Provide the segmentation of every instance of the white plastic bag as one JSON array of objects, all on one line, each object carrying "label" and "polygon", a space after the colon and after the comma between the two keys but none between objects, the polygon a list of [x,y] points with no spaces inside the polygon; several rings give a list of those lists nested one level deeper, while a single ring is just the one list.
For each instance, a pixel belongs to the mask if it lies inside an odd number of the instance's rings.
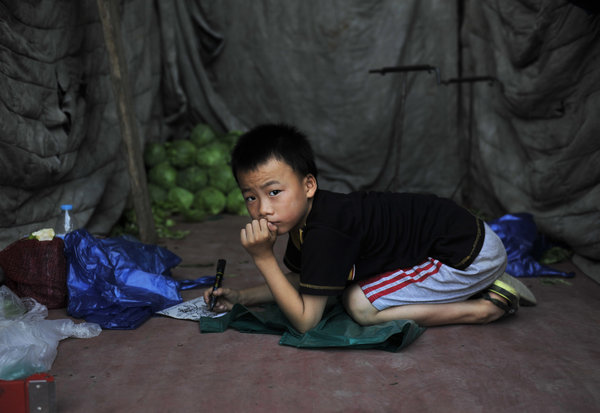
[{"label": "white plastic bag", "polygon": [[70,337],[83,338],[91,338],[100,334],[101,328],[98,324],[85,322],[76,324],[70,319],[46,320],[48,313],[47,307],[30,298],[21,299],[4,285],[0,289],[0,380],[13,380],[27,377],[34,373],[49,371],[57,354],[58,344],[60,340]]}]

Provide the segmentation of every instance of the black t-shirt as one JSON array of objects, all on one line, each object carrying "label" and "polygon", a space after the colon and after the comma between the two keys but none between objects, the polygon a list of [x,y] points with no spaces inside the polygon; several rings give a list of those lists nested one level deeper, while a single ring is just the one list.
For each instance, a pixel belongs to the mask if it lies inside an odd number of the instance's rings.
[{"label": "black t-shirt", "polygon": [[287,267],[292,271],[300,273],[300,292],[315,295],[338,295],[350,282],[364,279],[383,272],[419,265],[429,256],[455,268],[463,269],[470,265],[480,251],[484,237],[484,223],[468,211],[450,200],[431,195],[383,192],[358,192],[343,194],[318,189],[315,195],[310,213],[302,233],[301,251],[289,238],[284,260]]}]

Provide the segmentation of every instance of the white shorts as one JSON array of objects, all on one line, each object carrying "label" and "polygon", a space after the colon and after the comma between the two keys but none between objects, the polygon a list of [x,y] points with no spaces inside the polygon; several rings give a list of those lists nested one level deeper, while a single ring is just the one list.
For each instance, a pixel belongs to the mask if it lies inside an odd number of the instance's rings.
[{"label": "white shorts", "polygon": [[429,258],[419,265],[410,268],[397,270],[384,273],[359,282],[359,284],[369,301],[379,310],[394,306],[423,303],[446,303],[463,301],[488,287],[499,277],[503,274],[507,263],[507,257],[505,248],[500,238],[485,223],[485,236],[483,245],[480,252],[473,262],[465,270],[459,270],[444,264],[433,258]]}]

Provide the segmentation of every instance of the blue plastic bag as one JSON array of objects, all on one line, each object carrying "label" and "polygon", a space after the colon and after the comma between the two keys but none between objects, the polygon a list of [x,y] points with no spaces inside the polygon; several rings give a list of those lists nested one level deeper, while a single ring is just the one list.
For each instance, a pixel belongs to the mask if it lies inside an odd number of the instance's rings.
[{"label": "blue plastic bag", "polygon": [[538,234],[537,227],[532,215],[527,213],[519,213],[515,214],[508,214],[487,223],[491,228],[501,239],[507,252],[508,260],[506,272],[515,277],[545,277],[550,276],[573,277],[575,273],[567,273],[556,270],[541,264],[536,259],[548,248],[548,243],[541,234]]},{"label": "blue plastic bag", "polygon": [[194,281],[177,281],[170,276],[170,270],[181,262],[180,258],[168,250],[156,245],[144,244],[132,238],[121,237],[100,239],[94,237],[83,228],[65,235],[65,253],[67,260],[67,285],[69,293],[68,312],[71,316],[95,323],[106,329],[135,329],[156,312],[182,302],[179,290],[210,284],[215,277],[203,277]]}]

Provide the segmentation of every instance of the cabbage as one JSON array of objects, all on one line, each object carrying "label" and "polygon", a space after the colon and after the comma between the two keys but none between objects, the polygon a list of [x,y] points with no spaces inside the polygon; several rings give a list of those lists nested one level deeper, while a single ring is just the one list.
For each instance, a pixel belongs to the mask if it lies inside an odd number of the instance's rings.
[{"label": "cabbage", "polygon": [[168,162],[163,162],[150,169],[148,174],[148,178],[149,182],[168,190],[176,184],[177,172]]},{"label": "cabbage", "polygon": [[149,196],[152,203],[159,203],[164,202],[167,198],[167,191],[163,188],[157,185],[150,183],[149,182],[147,186],[148,188]]},{"label": "cabbage", "polygon": [[227,193],[236,188],[237,188],[237,183],[233,175],[231,170],[228,166],[224,165],[219,165],[212,168],[208,170],[208,181],[209,185],[216,188],[225,193]]},{"label": "cabbage", "polygon": [[239,138],[243,133],[240,131],[233,130],[233,131],[228,132],[223,139],[227,145],[228,145],[232,148],[237,142]]},{"label": "cabbage", "polygon": [[192,206],[194,199],[194,194],[186,189],[179,187],[173,187],[168,191],[167,200],[173,203],[177,208],[180,211],[190,208]]},{"label": "cabbage", "polygon": [[196,154],[196,164],[203,167],[213,167],[219,165],[223,165],[225,168],[230,157],[229,151],[227,146],[219,143],[214,143],[204,147],[198,148]]},{"label": "cabbage", "polygon": [[174,141],[170,142],[167,148],[167,157],[171,165],[177,168],[184,168],[193,165],[195,161],[196,153],[196,148],[193,143],[188,140],[179,139]]},{"label": "cabbage", "polygon": [[162,162],[167,161],[167,156],[165,148],[162,144],[154,142],[146,143],[143,156],[145,165],[150,168],[157,165]]},{"label": "cabbage", "polygon": [[206,145],[212,142],[215,138],[215,134],[212,129],[208,125],[204,124],[197,124],[192,130],[190,134],[190,141],[197,147],[201,147]]},{"label": "cabbage", "polygon": [[202,221],[206,218],[208,214],[203,210],[196,209],[192,207],[192,208],[182,210],[181,213],[185,221],[198,222]]},{"label": "cabbage", "polygon": [[226,197],[226,211],[232,214],[239,215],[249,215],[246,206],[244,198],[240,190],[236,188],[228,193]]},{"label": "cabbage", "polygon": [[222,212],[226,205],[226,196],[222,192],[215,188],[211,187],[206,187],[195,194],[193,202],[193,208],[204,211],[211,215],[216,215]]},{"label": "cabbage", "polygon": [[184,188],[194,193],[198,191],[207,185],[208,181],[207,172],[203,169],[199,167],[194,165],[178,171],[177,178],[177,186]]}]

